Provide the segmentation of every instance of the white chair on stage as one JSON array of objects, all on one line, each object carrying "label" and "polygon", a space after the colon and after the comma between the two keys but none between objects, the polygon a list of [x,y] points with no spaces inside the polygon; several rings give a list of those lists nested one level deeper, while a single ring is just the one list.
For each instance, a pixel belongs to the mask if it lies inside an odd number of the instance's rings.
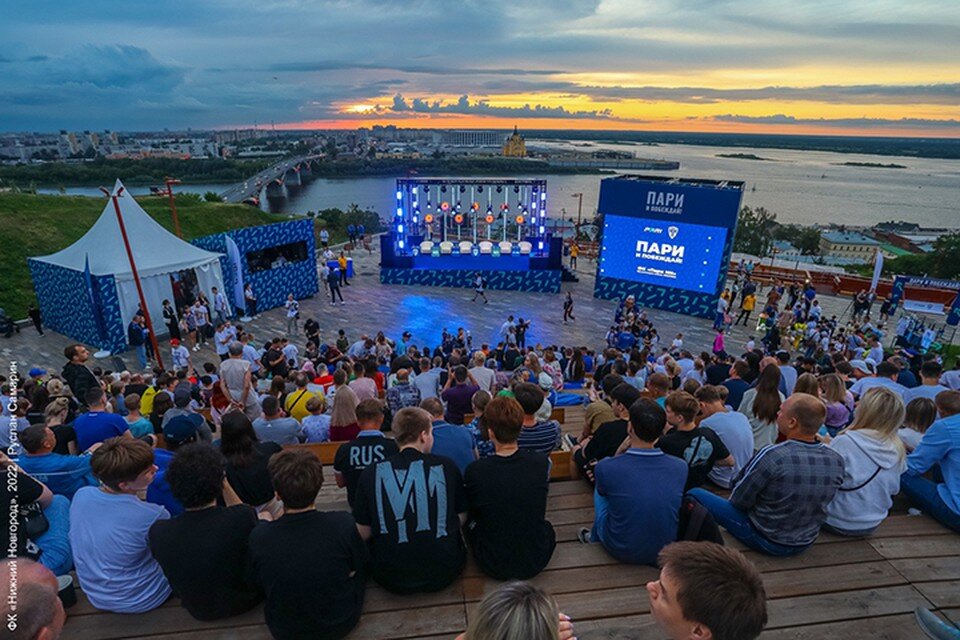
[{"label": "white chair on stage", "polygon": [[422,241],[419,246],[420,253],[423,254],[430,255],[435,244],[431,241]]},{"label": "white chair on stage", "polygon": [[526,241],[522,241],[518,243],[520,255],[529,255],[532,250],[532,243]]},{"label": "white chair on stage", "polygon": [[459,250],[460,254],[469,255],[472,253],[473,243],[469,241],[459,241]]},{"label": "white chair on stage", "polygon": [[502,255],[509,255],[512,253],[513,243],[509,241],[500,241],[499,244],[499,248]]},{"label": "white chair on stage", "polygon": [[439,246],[441,255],[452,254],[453,248],[453,243],[449,241],[442,241]]},{"label": "white chair on stage", "polygon": [[481,255],[488,255],[492,253],[493,243],[489,241],[480,241],[479,244],[479,251]]}]

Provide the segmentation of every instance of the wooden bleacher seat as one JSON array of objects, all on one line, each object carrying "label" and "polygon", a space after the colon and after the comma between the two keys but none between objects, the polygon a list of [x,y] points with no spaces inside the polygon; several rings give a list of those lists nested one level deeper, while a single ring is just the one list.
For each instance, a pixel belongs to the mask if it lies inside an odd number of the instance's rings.
[{"label": "wooden bleacher seat", "polygon": [[[563,424],[566,420],[566,412],[564,407],[554,407],[551,414],[551,419]],[[469,413],[464,414],[464,424],[469,424],[476,417],[475,414]]]}]

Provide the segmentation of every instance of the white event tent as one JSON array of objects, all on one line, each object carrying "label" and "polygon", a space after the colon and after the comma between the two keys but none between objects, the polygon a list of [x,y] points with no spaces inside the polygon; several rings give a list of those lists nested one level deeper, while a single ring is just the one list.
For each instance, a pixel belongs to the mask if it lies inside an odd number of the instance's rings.
[{"label": "white event tent", "polygon": [[[117,195],[124,225],[155,331],[159,335],[167,332],[162,315],[162,303],[164,299],[174,300],[171,275],[181,270],[194,269],[199,287],[212,301],[211,288],[215,286],[224,292],[224,283],[218,254],[201,249],[175,236],[150,217],[117,179],[112,195]],[[111,197],[95,224],[75,243],[56,253],[32,260],[84,273],[88,259],[90,274],[94,276],[114,276],[122,323],[129,323],[140,304],[137,291],[113,202]]]}]

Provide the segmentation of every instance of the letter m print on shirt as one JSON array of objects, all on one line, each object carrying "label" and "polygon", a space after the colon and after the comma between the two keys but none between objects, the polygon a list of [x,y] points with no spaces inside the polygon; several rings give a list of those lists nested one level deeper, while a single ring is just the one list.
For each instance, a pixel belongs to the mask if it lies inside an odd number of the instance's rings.
[{"label": "letter m print on shirt", "polygon": [[409,542],[408,527],[415,525],[415,532],[430,531],[430,498],[436,499],[436,538],[446,537],[447,493],[446,481],[442,465],[431,466],[425,473],[424,460],[418,460],[411,463],[408,469],[394,469],[392,463],[386,462],[376,465],[375,486],[376,505],[381,534],[388,534],[386,507],[387,505],[397,525],[398,544]]}]

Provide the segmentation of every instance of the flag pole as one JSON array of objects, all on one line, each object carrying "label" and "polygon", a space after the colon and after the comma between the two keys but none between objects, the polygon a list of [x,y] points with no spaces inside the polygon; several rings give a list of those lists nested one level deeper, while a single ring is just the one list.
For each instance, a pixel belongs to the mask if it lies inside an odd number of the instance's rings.
[{"label": "flag pole", "polygon": [[112,200],[134,280],[137,290],[141,309],[143,313],[158,366],[163,369],[163,365],[160,352],[159,347],[153,327],[148,307],[146,302],[138,272],[129,242],[119,204],[118,198],[125,191],[122,185],[115,194],[110,194],[106,189],[101,187],[101,189]]}]

